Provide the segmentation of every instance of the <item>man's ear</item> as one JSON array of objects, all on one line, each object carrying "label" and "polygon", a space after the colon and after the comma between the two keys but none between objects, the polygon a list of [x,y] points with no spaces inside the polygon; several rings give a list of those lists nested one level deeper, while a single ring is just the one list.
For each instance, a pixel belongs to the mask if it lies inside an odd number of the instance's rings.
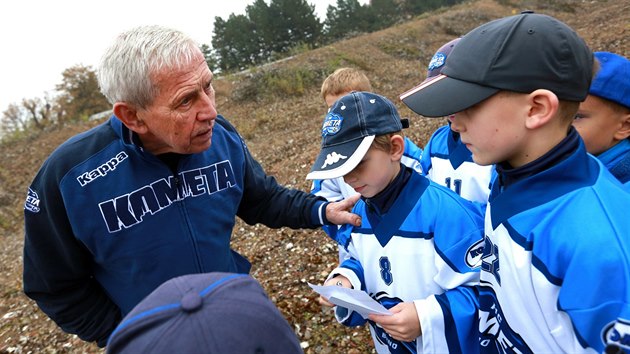
[{"label": "man's ear", "polygon": [[401,159],[404,152],[404,139],[401,135],[395,134],[391,136],[390,141],[391,145],[390,156],[391,154],[393,160],[399,160]]},{"label": "man's ear", "polygon": [[[545,125],[552,121],[559,109],[559,99],[553,92],[544,89],[540,89],[534,91],[527,96],[529,107],[525,124],[528,129],[535,129]],[[560,122],[560,119],[556,120]]]},{"label": "man's ear", "polygon": [[115,115],[117,117],[131,130],[140,135],[141,135],[147,132],[148,128],[142,119],[138,115],[138,110],[135,106],[125,102],[116,102],[113,107],[113,112]]},{"label": "man's ear", "polygon": [[614,137],[615,139],[620,141],[630,137],[630,109],[624,109],[624,111],[622,114],[621,120],[621,124],[618,130],[615,132]]}]

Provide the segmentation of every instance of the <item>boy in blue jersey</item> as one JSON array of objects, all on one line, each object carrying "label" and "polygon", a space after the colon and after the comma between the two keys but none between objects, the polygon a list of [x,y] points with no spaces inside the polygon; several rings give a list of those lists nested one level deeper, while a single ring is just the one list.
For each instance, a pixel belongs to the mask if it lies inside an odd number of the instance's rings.
[{"label": "boy in blue jersey", "polygon": [[[336,100],[353,91],[372,91],[372,87],[370,82],[366,75],[360,70],[348,67],[343,67],[337,69],[324,80],[321,87],[321,95],[329,110]],[[311,193],[323,197],[332,202],[343,200],[357,194],[351,186],[344,182],[343,177],[327,179],[314,180],[311,189]],[[421,173],[420,161],[422,154],[422,149],[413,143],[409,138],[405,137],[405,150],[401,159],[402,163]],[[349,256],[341,244],[339,247],[339,258],[341,262]]]},{"label": "boy in blue jersey", "polygon": [[[422,171],[428,178],[437,183],[451,189],[464,198],[485,205],[487,201],[494,169],[492,165],[482,166],[475,163],[472,158],[472,154],[461,141],[459,134],[451,129],[450,123],[437,129],[426,144],[421,160]],[[436,51],[429,64],[427,70],[426,82],[440,74],[452,50],[461,38],[456,38],[446,43]]]},{"label": "boy in blue jersey", "polygon": [[440,76],[401,95],[402,101],[418,114],[430,117],[452,116],[452,129],[460,134],[462,142],[472,151],[474,161],[482,165],[496,164],[498,176],[493,186],[486,211],[485,238],[479,293],[479,347],[482,352],[557,353],[602,352],[608,346],[621,346],[627,349],[629,336],[630,224],[626,209],[630,202],[630,196],[599,161],[587,153],[584,144],[571,124],[580,102],[586,98],[593,73],[593,54],[583,40],[567,25],[550,16],[526,12],[489,22],[465,35],[453,50]]},{"label": "boy in blue jersey", "polygon": [[630,60],[620,55],[607,52],[594,52],[600,67],[589,89],[589,94],[578,110],[573,125],[584,141],[587,151],[597,157],[622,184],[630,192]]},{"label": "boy in blue jersey", "polygon": [[[378,353],[456,352],[476,344],[476,297],[473,286],[478,282],[478,265],[483,246],[481,211],[476,205],[458,196],[450,190],[434,183],[400,162],[405,143],[401,133],[403,124],[393,103],[384,97],[369,92],[355,92],[339,98],[325,117],[322,130],[322,148],[307,179],[343,178],[361,197],[352,211],[362,218],[362,227],[343,226],[329,230],[344,245],[350,256],[328,276],[325,285],[350,287],[363,290],[394,313],[390,316],[370,316],[369,321],[356,312],[337,306],[335,313],[338,321],[351,327],[368,323]],[[327,300],[322,298],[323,303],[332,306]]]}]

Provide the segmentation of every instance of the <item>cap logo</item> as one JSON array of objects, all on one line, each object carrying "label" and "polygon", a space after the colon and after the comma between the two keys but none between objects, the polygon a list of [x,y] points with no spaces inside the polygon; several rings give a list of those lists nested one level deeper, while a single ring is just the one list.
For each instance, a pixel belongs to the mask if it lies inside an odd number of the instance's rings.
[{"label": "cap logo", "polygon": [[[333,113],[328,113],[325,118],[322,128],[322,134],[321,132],[322,137],[336,134],[340,129],[344,118],[337,114]],[[342,109],[346,107],[344,106]]]},{"label": "cap logo", "polygon": [[347,159],[347,156],[342,155],[337,153],[338,152],[332,152],[326,156],[326,159],[324,163],[321,168],[323,169],[338,162],[343,159]]},{"label": "cap logo", "polygon": [[431,71],[435,70],[435,69],[439,68],[445,64],[446,57],[447,56],[440,52],[437,52],[432,58],[428,66],[428,70]]}]

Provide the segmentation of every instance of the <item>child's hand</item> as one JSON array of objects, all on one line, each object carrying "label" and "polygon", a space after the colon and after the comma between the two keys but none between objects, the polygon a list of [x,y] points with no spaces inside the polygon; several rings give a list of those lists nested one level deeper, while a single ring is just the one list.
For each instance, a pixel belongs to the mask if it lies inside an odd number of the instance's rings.
[{"label": "child's hand", "polygon": [[[341,275],[338,275],[334,277],[327,280],[323,285],[326,286],[340,286],[348,288],[352,288],[352,286],[350,282],[346,277]],[[320,295],[318,299],[318,301],[321,305],[330,307],[334,307],[336,305],[327,300],[328,299]]]},{"label": "child's hand", "polygon": [[422,334],[419,319],[416,308],[413,302],[402,302],[388,310],[395,314],[390,316],[370,314],[369,319],[380,325],[385,331],[395,339],[406,342],[412,341]]}]

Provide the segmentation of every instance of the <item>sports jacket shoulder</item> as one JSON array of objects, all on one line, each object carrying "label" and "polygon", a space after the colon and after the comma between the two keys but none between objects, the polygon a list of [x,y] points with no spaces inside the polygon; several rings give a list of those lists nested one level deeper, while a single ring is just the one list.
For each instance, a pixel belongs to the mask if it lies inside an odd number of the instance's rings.
[{"label": "sports jacket shoulder", "polygon": [[176,174],[157,157],[143,150],[135,135],[115,117],[103,124],[70,139],[55,150],[43,165],[30,186],[25,206],[24,291],[65,331],[78,334],[83,340],[104,342],[122,315],[131,310],[141,299],[166,280],[184,274],[215,271],[248,273],[250,264],[229,247],[236,214],[249,224],[260,222],[271,227],[285,226],[315,228],[323,223],[319,214],[325,201],[301,191],[287,189],[278,185],[251,156],[236,130],[223,117],[218,116],[214,125],[211,148],[201,153],[186,155],[180,159]]}]

